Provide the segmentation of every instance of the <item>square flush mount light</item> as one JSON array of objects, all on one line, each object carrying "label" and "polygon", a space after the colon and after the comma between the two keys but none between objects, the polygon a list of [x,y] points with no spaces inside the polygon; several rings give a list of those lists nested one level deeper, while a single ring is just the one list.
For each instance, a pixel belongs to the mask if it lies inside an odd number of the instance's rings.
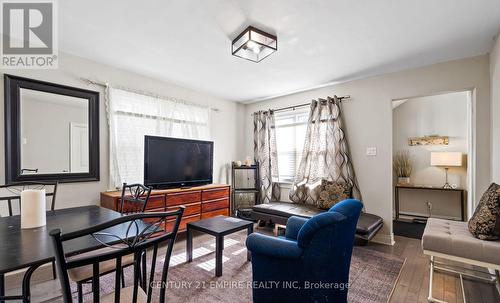
[{"label": "square flush mount light", "polygon": [[232,54],[238,57],[252,61],[259,62],[277,50],[277,37],[256,28],[249,26],[236,38],[232,41]]}]

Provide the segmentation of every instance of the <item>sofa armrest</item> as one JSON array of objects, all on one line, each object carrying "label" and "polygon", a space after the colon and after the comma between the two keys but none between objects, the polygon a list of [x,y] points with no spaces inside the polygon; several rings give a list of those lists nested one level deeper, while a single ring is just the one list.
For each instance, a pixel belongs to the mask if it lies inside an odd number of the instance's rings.
[{"label": "sofa armrest", "polygon": [[306,218],[295,216],[291,216],[288,220],[286,226],[285,236],[287,239],[291,239],[296,240],[299,232],[301,228],[308,220],[308,218]]},{"label": "sofa armrest", "polygon": [[247,237],[246,244],[248,250],[252,252],[252,254],[259,254],[271,257],[282,259],[295,259],[299,258],[302,254],[303,250],[299,247],[298,248],[297,242],[281,238],[273,237],[256,233],[252,233]]}]

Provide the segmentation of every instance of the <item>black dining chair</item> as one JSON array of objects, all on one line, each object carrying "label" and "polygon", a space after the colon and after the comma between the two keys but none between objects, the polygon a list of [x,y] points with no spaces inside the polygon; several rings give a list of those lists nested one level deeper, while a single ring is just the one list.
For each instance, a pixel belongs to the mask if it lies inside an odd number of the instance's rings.
[{"label": "black dining chair", "polygon": [[[120,213],[124,214],[143,213],[147,206],[152,189],[141,184],[129,184],[123,183],[120,207]],[[83,284],[92,283],[92,266],[86,266],[68,270],[69,278],[77,284],[78,302],[81,303],[83,300]],[[134,265],[134,254],[123,256],[120,269],[114,262],[103,262],[100,266],[101,275],[108,274],[118,269],[121,273],[122,277],[122,287],[125,287],[124,268]],[[141,283],[144,284],[145,279],[142,279],[146,265],[146,253],[142,254],[143,271],[140,277]],[[89,255],[102,253],[101,249],[87,253]]]},{"label": "black dining chair", "polygon": [[[4,185],[0,185],[0,202],[7,203],[8,209],[8,215],[11,216],[16,215],[20,213],[21,203],[20,195],[23,190],[30,189],[46,189],[46,197],[50,198],[50,205],[49,209],[54,211],[55,206],[58,182],[30,182],[18,182]],[[17,211],[13,210],[15,206],[17,206]],[[17,201],[17,205],[13,203]]]},{"label": "black dining chair", "polygon": [[120,206],[120,212],[123,214],[130,214],[134,213],[143,212],[146,210],[152,189],[151,187],[147,187],[141,184],[131,184],[123,183],[122,190]]},{"label": "black dining chair", "polygon": [[[28,189],[46,189],[46,197],[50,199],[50,201],[48,209],[53,211],[55,207],[58,182],[33,182],[29,181],[27,182],[20,182],[12,183],[4,185],[0,185],[0,204],[7,203],[8,212],[8,216],[19,215],[22,204],[21,197],[21,191]],[[55,262],[53,260],[52,265],[52,269],[53,279],[57,279],[56,272]],[[4,281],[3,275],[0,277],[0,281]]]},{"label": "black dining chair", "polygon": [[[62,290],[62,298],[65,303],[72,303],[73,299],[69,279],[68,270],[84,266],[92,268],[92,292],[94,303],[105,302],[151,302],[153,293],[153,285],[159,290],[159,303],[165,303],[166,285],[169,263],[184,207],[180,207],[178,210],[169,212],[145,213],[139,213],[123,216],[104,223],[81,230],[65,233],[58,228],[50,232],[53,242],[59,279]],[[121,288],[122,275],[116,269],[114,280],[114,292],[100,296],[100,265],[104,262],[114,262],[117,269],[121,267],[122,259],[128,255],[134,255],[133,270],[133,286]],[[64,247],[64,242],[89,237],[100,243],[109,249],[97,255],[79,255],[67,257]],[[148,250],[152,251],[149,280],[146,285],[140,285],[139,280],[141,273],[142,255]],[[164,244],[166,246],[160,280],[156,274],[156,262],[159,249],[164,249]],[[126,224],[130,233],[126,239],[110,232],[112,228],[122,224]],[[155,232],[162,230],[167,220],[175,219],[175,223],[171,232],[163,233],[159,235]]]}]

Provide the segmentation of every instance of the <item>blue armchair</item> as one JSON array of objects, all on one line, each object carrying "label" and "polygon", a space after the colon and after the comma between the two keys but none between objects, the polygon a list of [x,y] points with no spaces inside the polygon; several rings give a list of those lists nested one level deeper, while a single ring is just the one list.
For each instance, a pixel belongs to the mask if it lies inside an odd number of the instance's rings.
[{"label": "blue armchair", "polygon": [[350,199],[336,204],[327,212],[319,214],[309,219],[293,216],[288,219],[286,227],[285,237],[273,237],[255,233],[251,234],[247,239],[246,245],[252,256],[253,288],[253,299],[254,303],[269,302],[347,302],[350,263],[357,222],[363,205],[358,200]]}]

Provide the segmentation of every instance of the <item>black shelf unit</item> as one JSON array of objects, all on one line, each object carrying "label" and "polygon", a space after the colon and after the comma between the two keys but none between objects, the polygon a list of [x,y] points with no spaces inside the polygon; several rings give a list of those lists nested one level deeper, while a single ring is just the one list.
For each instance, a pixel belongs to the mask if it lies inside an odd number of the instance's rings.
[{"label": "black shelf unit", "polygon": [[[250,212],[253,205],[260,203],[260,192],[259,169],[258,163],[248,166],[244,165],[238,166],[233,163],[232,166],[232,215],[245,219],[250,219]],[[253,202],[245,201],[241,201],[241,194],[248,197],[249,195],[253,194]],[[241,184],[237,184],[237,177],[240,178],[246,179],[245,186],[238,186]],[[247,175],[236,176],[244,172]],[[249,176],[252,175],[252,178]]]}]

